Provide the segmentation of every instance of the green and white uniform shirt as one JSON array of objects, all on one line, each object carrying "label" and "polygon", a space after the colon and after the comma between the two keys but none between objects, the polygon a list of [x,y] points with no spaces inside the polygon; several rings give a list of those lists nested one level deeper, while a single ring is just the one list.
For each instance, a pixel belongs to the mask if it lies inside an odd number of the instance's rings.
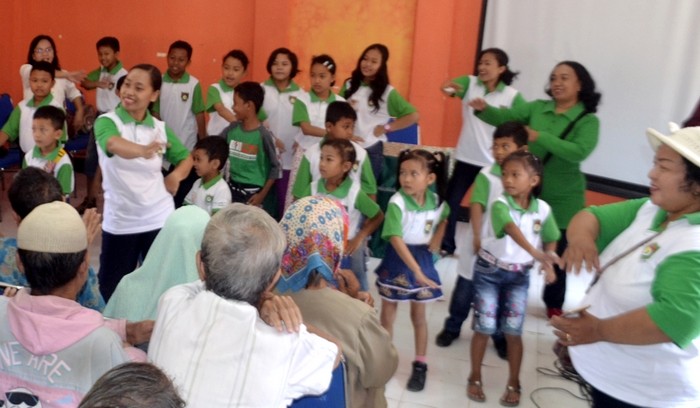
[{"label": "green and white uniform shirt", "polygon": [[203,209],[212,215],[232,202],[231,192],[229,186],[220,174],[208,182],[204,183],[202,178],[195,181],[192,188],[185,198],[184,203],[188,205],[195,205]]},{"label": "green and white uniform shirt", "polygon": [[485,232],[481,239],[481,248],[503,262],[515,264],[526,264],[534,261],[533,257],[524,249],[517,244],[505,231],[506,224],[514,223],[519,229],[525,238],[533,247],[541,249],[544,243],[555,242],[559,239],[561,234],[553,215],[550,206],[545,202],[531,196],[529,208],[525,209],[521,207],[509,195],[501,194],[492,205],[490,209],[490,216],[485,219]]},{"label": "green and white uniform shirt", "polygon": [[[15,141],[19,137],[19,145],[23,153],[31,152],[35,145],[32,129],[33,116],[38,108],[44,106],[54,106],[64,110],[63,106],[58,104],[50,93],[44,100],[36,104],[33,96],[18,103],[13,110],[2,129],[8,136],[10,141]],[[67,139],[66,125],[64,124],[63,135],[59,141],[64,144]]]},{"label": "green and white uniform shirt", "polygon": [[[376,111],[369,98],[373,90],[366,84],[362,83],[358,90],[348,98],[346,98],[356,111],[357,115],[357,119],[355,127],[355,134],[363,138],[365,142],[361,145],[366,148],[375,144],[381,141],[387,141],[387,137],[383,134],[378,137],[374,135],[374,128],[379,125],[383,126],[388,123],[393,118],[400,118],[410,114],[416,112],[416,108],[407,101],[395,90],[393,86],[388,85],[381,97],[381,101],[380,105]],[[345,91],[350,88],[351,82],[347,81],[339,93],[345,96]]]},{"label": "green and white uniform shirt", "polygon": [[229,111],[233,114],[234,89],[230,87],[222,79],[217,83],[210,85],[207,93],[206,104],[206,110],[209,114],[209,120],[207,126],[207,135],[219,135],[230,123],[220,115],[214,107],[215,104],[220,103]]},{"label": "green and white uniform shirt", "polygon": [[[176,165],[189,156],[189,152],[169,127],[162,121],[155,119],[147,112],[144,119],[138,122],[119,105],[115,111],[101,115],[95,122],[95,132],[99,161],[103,176],[104,206],[102,229],[112,234],[133,234],[156,230],[162,228],[166,219],[174,210],[174,202],[171,194],[166,190],[161,170],[164,158]],[[163,153],[147,159],[143,157],[128,159],[109,153],[106,145],[111,137],[120,137],[138,145],[148,145],[156,140],[168,148]]]},{"label": "green and white uniform shirt", "polygon": [[72,163],[69,156],[65,150],[59,146],[45,156],[41,152],[39,148],[35,146],[31,151],[26,153],[23,160],[22,168],[33,167],[39,168],[54,176],[58,181],[61,186],[62,192],[65,196],[72,193],[74,188],[74,173]]},{"label": "green and white uniform shirt", "polygon": [[294,81],[290,81],[289,85],[285,90],[279,91],[271,78],[261,84],[265,92],[263,107],[270,129],[276,138],[280,139],[285,144],[285,152],[281,154],[281,163],[284,170],[291,170],[293,166],[293,157],[294,151],[293,146],[296,140],[302,136],[300,128],[292,124],[292,114],[295,102],[300,96],[307,93],[297,85]]},{"label": "green and white uniform shirt", "polygon": [[445,201],[438,205],[438,195],[430,191],[426,191],[424,206],[419,206],[413,198],[401,189],[392,196],[388,204],[381,237],[388,242],[392,236],[401,236],[407,245],[428,245],[440,223],[448,217],[450,212],[449,206]]},{"label": "green and white uniform shirt", "polygon": [[[300,94],[294,104],[292,116],[292,125],[298,126],[305,121],[318,128],[325,129],[326,116],[326,112],[329,104],[335,101],[346,101],[343,97],[337,95],[330,91],[328,99],[322,100],[311,90],[307,93]],[[305,150],[319,141],[319,137],[305,135],[301,132],[295,141]]]},{"label": "green and white uniform shirt", "polygon": [[459,161],[482,167],[494,162],[491,149],[493,142],[493,134],[495,127],[477,118],[474,113],[474,109],[468,105],[470,101],[477,98],[483,98],[491,106],[508,108],[526,103],[518,91],[500,81],[493,92],[489,92],[485,85],[476,76],[461,76],[452,81],[462,86],[462,91],[456,92],[454,96],[462,99],[462,125],[458,142],[455,153],[455,157]]},{"label": "green and white uniform shirt", "polygon": [[119,79],[128,73],[120,61],[112,70],[108,70],[103,66],[91,72],[87,76],[87,80],[96,82],[103,80],[109,81],[110,85],[108,89],[104,89],[99,87],[96,88],[96,100],[97,110],[102,113],[113,111],[120,102],[120,98],[116,93],[116,84]]},{"label": "green and white uniform shirt", "polygon": [[174,132],[189,151],[192,151],[198,139],[198,129],[195,115],[205,111],[205,109],[200,85],[198,79],[186,72],[183,75],[179,80],[174,81],[167,72],[163,76],[163,81],[160,92],[160,96],[153,110],[159,113],[161,118]]},{"label": "green and white uniform shirt", "polygon": [[332,198],[340,202],[344,207],[348,214],[350,223],[348,233],[348,240],[355,237],[362,227],[363,217],[372,218],[380,211],[380,206],[361,190],[359,183],[354,182],[350,177],[347,177],[333,192],[328,192],[325,186],[325,179],[320,179],[310,184],[310,194],[304,195],[320,195]]},{"label": "green and white uniform shirt", "polygon": [[[693,407],[700,406],[700,357],[700,241],[700,213],[688,214],[662,227],[669,214],[655,205],[647,197],[588,209],[597,219],[600,230],[596,243],[600,254],[600,264],[604,265],[621,254],[637,246],[633,251],[610,265],[586,294],[581,304],[589,306],[588,313],[604,320],[643,307],[653,322],[672,341],[646,345],[626,345],[603,341],[569,348],[576,369],[591,384],[602,391],[636,406]],[[653,238],[640,246],[641,241]]]},{"label": "green and white uniform shirt", "polygon": [[[321,145],[325,139],[325,137],[320,141],[310,146],[305,152],[298,169],[292,192],[293,196],[298,199],[304,196],[304,192],[310,183],[315,182],[321,178],[319,166],[321,151]],[[351,141],[356,153],[356,161],[351,170],[348,177],[361,186],[362,191],[369,195],[373,195],[377,193],[377,185],[366,150],[358,143]]]}]

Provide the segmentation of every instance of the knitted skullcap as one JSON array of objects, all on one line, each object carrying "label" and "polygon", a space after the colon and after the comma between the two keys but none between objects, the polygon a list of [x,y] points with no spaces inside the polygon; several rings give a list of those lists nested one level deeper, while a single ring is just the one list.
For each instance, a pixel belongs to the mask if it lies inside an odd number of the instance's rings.
[{"label": "knitted skullcap", "polygon": [[78,213],[70,204],[57,201],[38,206],[21,221],[18,230],[17,242],[20,249],[38,252],[51,253],[75,253],[87,249],[87,238],[86,227]]}]

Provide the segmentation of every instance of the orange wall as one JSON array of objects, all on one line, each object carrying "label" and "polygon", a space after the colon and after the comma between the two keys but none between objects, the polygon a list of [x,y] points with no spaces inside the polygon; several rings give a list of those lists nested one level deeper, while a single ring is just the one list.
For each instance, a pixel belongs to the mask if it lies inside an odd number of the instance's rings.
[{"label": "orange wall", "polygon": [[[301,72],[297,79],[300,84],[308,86],[308,64],[312,55],[326,52],[333,56],[339,65],[337,83],[342,82],[354,67],[361,51],[370,43],[381,42],[390,47],[389,71],[392,84],[419,109],[423,144],[429,145],[455,146],[461,121],[459,101],[442,98],[438,87],[445,79],[472,72],[482,0],[443,0],[439,4],[426,0],[388,0],[380,1],[358,0],[341,5],[325,0],[239,0],[217,1],[154,0],[145,2],[127,0],[118,4],[80,0],[58,2],[46,0],[2,0],[2,14],[14,16],[0,26],[0,91],[10,93],[17,103],[21,95],[18,68],[26,59],[27,48],[32,38],[39,33],[49,34],[56,40],[63,69],[93,70],[97,65],[94,43],[103,35],[118,36],[122,45],[122,58],[127,68],[141,62],[153,63],[162,69],[166,67],[165,58],[156,55],[166,51],[169,44],[179,38],[190,42],[195,49],[189,71],[199,78],[204,88],[219,79],[221,58],[229,49],[240,48],[250,56],[251,62],[247,79],[261,81],[267,78],[265,64],[270,51],[281,46],[287,46],[299,55]],[[87,93],[88,101],[94,100],[93,93]]]}]

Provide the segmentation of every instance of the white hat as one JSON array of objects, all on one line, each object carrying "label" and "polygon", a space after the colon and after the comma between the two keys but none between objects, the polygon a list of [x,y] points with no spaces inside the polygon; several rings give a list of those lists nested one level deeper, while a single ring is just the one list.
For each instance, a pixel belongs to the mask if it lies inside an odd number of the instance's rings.
[{"label": "white hat", "polygon": [[680,128],[674,123],[669,124],[671,133],[668,137],[653,129],[647,128],[647,136],[652,147],[656,151],[661,144],[666,145],[700,168],[700,127],[692,127]]},{"label": "white hat", "polygon": [[49,253],[76,253],[87,249],[87,234],[85,225],[77,212],[71,205],[58,201],[40,205],[35,208],[22,220],[18,228],[17,239],[18,248],[31,251]]}]

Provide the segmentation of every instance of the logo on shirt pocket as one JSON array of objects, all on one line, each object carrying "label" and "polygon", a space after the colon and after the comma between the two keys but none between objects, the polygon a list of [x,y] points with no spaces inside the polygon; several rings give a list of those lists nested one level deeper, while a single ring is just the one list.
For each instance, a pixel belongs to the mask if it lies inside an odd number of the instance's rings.
[{"label": "logo on shirt pocket", "polygon": [[433,220],[427,220],[425,224],[424,231],[425,235],[430,234],[433,228],[434,222]]},{"label": "logo on shirt pocket", "polygon": [[651,243],[645,247],[642,251],[641,260],[646,260],[650,258],[653,254],[659,250],[660,246],[656,243]]},{"label": "logo on shirt pocket", "polygon": [[293,105],[294,105],[297,99],[296,96],[291,95],[290,97],[289,95],[289,102]]},{"label": "logo on shirt pocket", "polygon": [[181,99],[183,102],[187,102],[189,99],[189,93],[187,92],[181,92]]},{"label": "logo on shirt pocket", "polygon": [[542,225],[541,220],[535,220],[533,224],[533,231],[535,234],[539,234],[542,228]]}]

